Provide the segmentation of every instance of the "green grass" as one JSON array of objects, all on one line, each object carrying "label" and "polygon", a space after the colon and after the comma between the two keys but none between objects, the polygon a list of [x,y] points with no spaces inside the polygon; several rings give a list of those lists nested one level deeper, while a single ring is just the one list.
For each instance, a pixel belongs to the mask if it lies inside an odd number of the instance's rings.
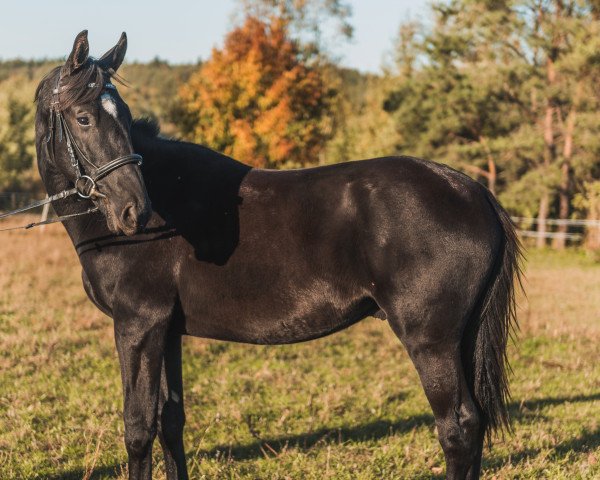
[{"label": "green grass", "polygon": [[[348,330],[314,342],[289,346],[263,347],[189,339],[184,341],[184,374],[187,421],[185,436],[191,478],[247,479],[368,479],[443,478],[444,464],[432,416],[413,367],[400,344],[384,321],[369,319]],[[76,257],[60,228],[39,233],[9,235],[2,243],[0,283],[0,479],[125,478],[126,471],[121,415],[122,395],[111,321],[97,312],[82,292]],[[563,253],[529,251],[527,270],[528,299],[522,298],[519,314],[522,328],[516,346],[511,346],[514,433],[496,441],[493,450],[485,452],[483,478],[600,479],[600,267],[584,254],[574,251]],[[155,478],[164,478],[160,448],[155,444]]]}]

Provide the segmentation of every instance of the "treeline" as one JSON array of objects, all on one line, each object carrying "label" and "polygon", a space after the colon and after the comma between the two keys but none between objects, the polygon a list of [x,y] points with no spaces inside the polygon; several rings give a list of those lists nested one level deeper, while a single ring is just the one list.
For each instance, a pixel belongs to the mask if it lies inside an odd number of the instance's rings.
[{"label": "treeline", "polygon": [[[538,245],[545,245],[546,218],[600,220],[600,113],[600,1],[596,0],[456,0],[433,4],[427,23],[407,22],[401,25],[396,43],[389,46],[395,57],[379,76],[340,67],[332,53],[335,42],[352,36],[350,8],[341,0],[239,0],[241,12],[234,28],[206,61],[196,65],[174,66],[158,59],[150,63],[125,65],[121,73],[132,85],[120,91],[136,116],[158,117],[166,134],[200,142],[259,167],[282,168],[316,165],[393,154],[415,155],[444,162],[480,180],[496,194],[513,215],[537,219]],[[0,63],[0,190],[37,188],[33,168],[33,91],[41,76],[58,62],[12,62]],[[567,227],[561,224],[552,242],[556,248],[565,247]]]},{"label": "treeline", "polygon": [[[33,102],[35,89],[45,74],[65,60],[25,61],[24,60],[0,61],[0,193],[13,192],[29,192],[39,194],[43,191],[35,163],[34,128],[35,106]],[[129,84],[128,88],[120,85],[119,89],[136,117],[149,116],[161,121],[163,132],[167,135],[178,135],[178,129],[171,119],[177,88],[197,69],[199,65],[171,65],[158,58],[151,62],[142,64],[132,63],[124,65],[119,73]]]},{"label": "treeline", "polygon": [[[598,184],[600,143],[598,110],[600,70],[600,2],[551,0],[479,1],[457,0],[433,6],[433,25],[427,29],[415,23],[402,26],[398,51],[398,82],[384,107],[393,115],[400,139],[398,146],[403,150],[440,159],[481,179],[499,196],[503,204],[514,214],[526,217],[537,217],[538,246],[545,245],[545,220],[549,217],[565,220],[574,216],[598,219]],[[558,248],[564,247],[566,227],[562,224],[552,244]]]}]

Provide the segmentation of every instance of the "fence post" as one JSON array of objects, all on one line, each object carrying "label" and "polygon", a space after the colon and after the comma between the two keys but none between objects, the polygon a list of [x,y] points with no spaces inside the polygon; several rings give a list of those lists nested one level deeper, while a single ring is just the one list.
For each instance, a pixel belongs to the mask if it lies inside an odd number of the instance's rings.
[{"label": "fence post", "polygon": [[[41,222],[46,221],[48,217],[49,212],[49,208],[50,204],[48,203],[46,203],[43,207],[42,213],[40,219]],[[46,225],[42,225],[40,228],[40,232],[43,232],[45,229]]]}]

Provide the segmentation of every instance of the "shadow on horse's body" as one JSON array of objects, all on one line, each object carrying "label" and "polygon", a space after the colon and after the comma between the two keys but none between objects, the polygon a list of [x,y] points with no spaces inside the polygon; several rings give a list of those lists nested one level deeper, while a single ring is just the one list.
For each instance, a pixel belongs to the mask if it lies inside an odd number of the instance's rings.
[{"label": "shadow on horse's body", "polygon": [[[413,360],[434,413],[447,464],[447,478],[478,478],[484,434],[507,423],[505,349],[514,307],[513,278],[517,272],[518,245],[510,219],[486,188],[448,167],[409,157],[390,157],[294,171],[257,170],[201,146],[162,138],[150,122],[135,122],[130,130],[134,151],[144,156],[143,183],[153,209],[143,232],[134,223],[133,212],[143,219],[148,204],[137,183],[130,199],[120,202],[113,219],[108,202],[119,202],[118,191],[93,201],[105,209],[100,213],[64,222],[81,259],[85,289],[96,305],[114,319],[125,394],[125,441],[129,455],[131,479],[151,477],[151,445],[157,433],[164,448],[168,478],[187,478],[182,437],[184,418],[181,367],[181,334],[256,344],[279,344],[306,341],[336,332],[370,315],[386,318]],[[42,142],[49,136],[43,108],[38,100],[37,139],[40,170],[49,193],[56,193],[70,184]],[[57,213],[68,214],[89,208],[89,201],[57,201]],[[116,173],[114,182],[125,180],[131,164]],[[131,236],[115,236],[113,223]]]}]

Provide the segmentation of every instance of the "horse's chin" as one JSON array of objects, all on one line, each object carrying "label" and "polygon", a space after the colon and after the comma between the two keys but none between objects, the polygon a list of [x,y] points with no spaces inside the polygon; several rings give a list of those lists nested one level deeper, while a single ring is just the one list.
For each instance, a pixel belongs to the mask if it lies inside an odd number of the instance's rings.
[{"label": "horse's chin", "polygon": [[106,219],[108,229],[109,229],[112,234],[117,235],[133,236],[143,230],[143,225],[129,225],[125,223],[119,221],[114,213],[112,213],[111,209],[104,206],[104,208],[100,207],[101,212],[103,213]]},{"label": "horse's chin", "polygon": [[112,213],[111,209],[107,206],[105,201],[105,203],[98,205],[99,209],[104,216],[106,220],[107,226],[110,232],[115,235],[119,235],[123,234],[128,235],[128,233],[121,227],[117,221],[116,216]]},{"label": "horse's chin", "polygon": [[139,232],[140,228],[136,226],[137,227],[127,227],[121,224],[118,228],[119,232],[124,234],[126,236],[132,236]]},{"label": "horse's chin", "polygon": [[107,224],[109,229],[113,234],[118,235],[132,236],[136,234],[141,229],[136,226],[130,226],[123,224],[120,222],[116,221],[113,215],[109,215],[107,218]]}]

